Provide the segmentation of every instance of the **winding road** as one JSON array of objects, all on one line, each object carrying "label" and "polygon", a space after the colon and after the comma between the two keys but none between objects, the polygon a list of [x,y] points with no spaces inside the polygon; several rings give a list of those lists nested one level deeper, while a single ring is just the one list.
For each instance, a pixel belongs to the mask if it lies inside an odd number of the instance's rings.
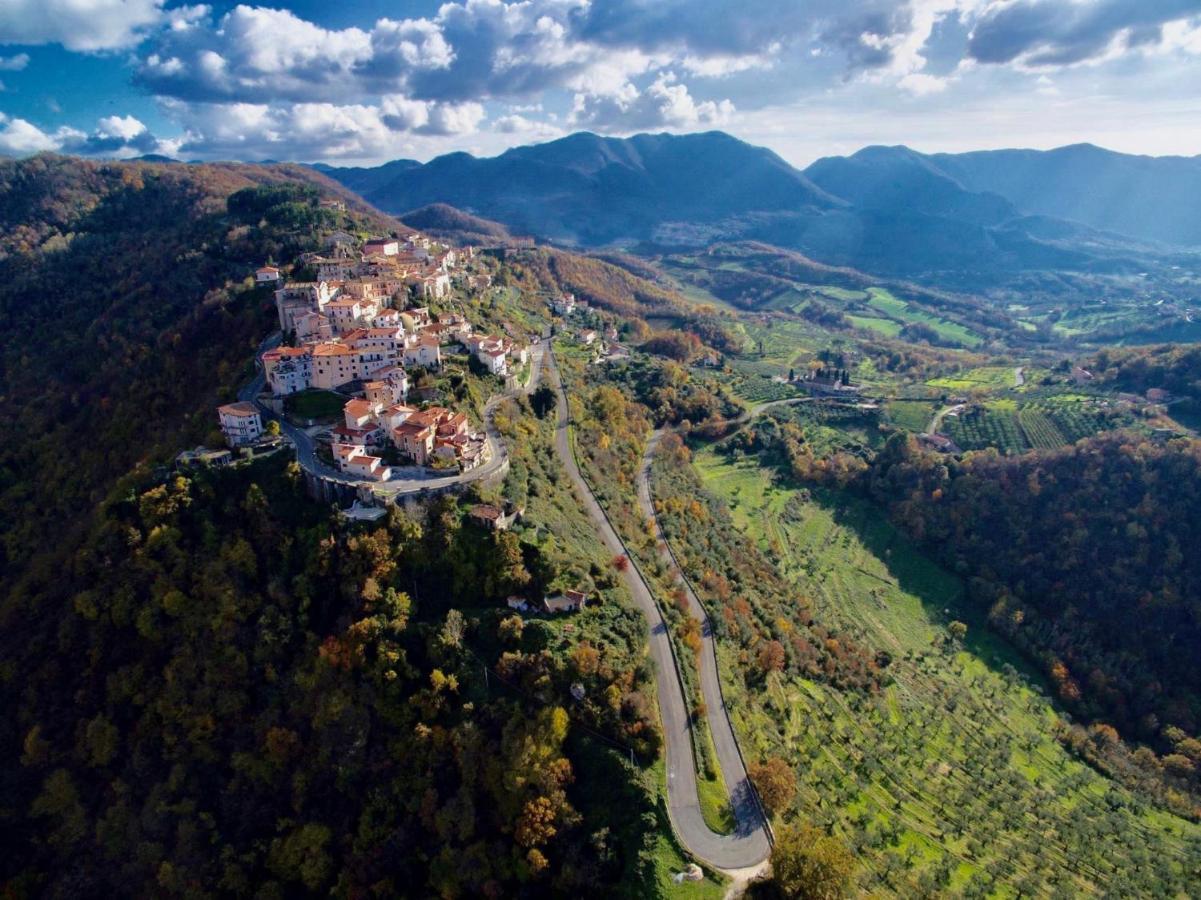
[{"label": "winding road", "polygon": [[[764,819],[755,800],[720,691],[712,633],[698,600],[688,591],[704,625],[701,685],[718,757],[727,785],[732,785],[731,803],[737,823],[733,834],[716,834],[705,823],[698,797],[690,718],[667,627],[648,585],[581,473],[571,446],[569,404],[552,351],[546,361],[547,378],[557,397],[556,448],[581,501],[609,552],[629,558],[631,563],[622,574],[626,586],[650,625],[650,646],[666,749],[668,808],[673,827],[684,846],[696,857],[728,873],[760,868],[770,854],[770,844]],[[639,502],[650,501],[644,472],[639,479]]]}]

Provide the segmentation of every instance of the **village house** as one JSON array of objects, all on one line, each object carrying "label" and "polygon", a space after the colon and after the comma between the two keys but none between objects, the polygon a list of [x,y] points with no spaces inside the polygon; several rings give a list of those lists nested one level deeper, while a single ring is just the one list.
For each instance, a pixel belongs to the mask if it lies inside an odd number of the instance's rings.
[{"label": "village house", "polygon": [[310,386],[312,375],[312,356],[309,348],[277,347],[265,352],[261,358],[267,380],[276,396],[283,396],[305,390]]},{"label": "village house", "polygon": [[587,346],[594,344],[598,336],[596,330],[585,330],[580,333],[579,338],[582,343]]},{"label": "village house", "polygon": [[261,416],[257,406],[250,402],[240,401],[218,407],[218,411],[220,427],[230,447],[239,447],[254,443],[261,437],[263,430]]},{"label": "village house", "polygon": [[407,330],[411,332],[419,331],[432,323],[432,318],[428,307],[416,307],[400,311],[400,316],[402,323]]},{"label": "village house", "polygon": [[570,294],[565,294],[550,301],[550,306],[553,312],[565,317],[571,314],[575,311],[577,305],[574,295]]},{"label": "village house", "polygon": [[548,613],[575,612],[581,611],[586,604],[587,596],[583,592],[576,590],[566,590],[561,594],[545,598],[543,602],[544,607]]},{"label": "village house", "polygon": [[322,312],[327,304],[333,299],[334,293],[326,280],[317,282],[295,282],[286,284],[274,292],[280,328],[285,333],[295,331],[295,319],[310,311]]},{"label": "village house", "polygon": [[511,501],[505,501],[503,507],[492,504],[476,504],[469,512],[470,519],[476,524],[487,529],[498,531],[506,530],[523,515],[524,510],[516,507]]},{"label": "village house", "polygon": [[398,254],[400,249],[398,240],[392,238],[380,238],[366,241],[363,247],[363,252],[364,256],[394,256]]},{"label": "village house", "polygon": [[329,317],[316,312],[308,312],[294,319],[296,339],[301,342],[331,339],[335,335]]},{"label": "village house", "polygon": [[420,424],[410,421],[405,421],[392,429],[392,440],[399,451],[410,458],[415,465],[425,465],[431,457],[434,447],[435,428],[428,424]]},{"label": "village house", "polygon": [[349,475],[375,481],[387,481],[391,476],[391,469],[378,457],[370,455],[366,452],[365,446],[358,444],[336,444],[333,448],[334,458],[340,470]]},{"label": "village house", "polygon": [[404,348],[402,358],[405,365],[410,366],[419,366],[432,370],[440,369],[442,364],[441,348],[438,336],[421,334],[411,337]]},{"label": "village house", "polygon": [[256,283],[260,284],[275,283],[279,281],[281,276],[278,268],[271,266],[265,266],[256,270]]},{"label": "village house", "polygon": [[353,259],[345,257],[317,257],[309,260],[309,265],[315,268],[318,281],[345,281],[355,276],[357,269],[357,264]]}]

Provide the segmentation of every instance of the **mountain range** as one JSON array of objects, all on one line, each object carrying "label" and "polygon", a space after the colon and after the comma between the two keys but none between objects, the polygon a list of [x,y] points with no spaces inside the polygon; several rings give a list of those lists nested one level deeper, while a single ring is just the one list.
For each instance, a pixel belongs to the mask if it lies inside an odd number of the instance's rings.
[{"label": "mountain range", "polygon": [[488,159],[457,152],[423,163],[400,159],[375,168],[317,168],[386,211],[401,214],[439,202],[506,225],[510,231],[570,246],[668,248],[703,246],[721,240],[755,239],[798,250],[824,262],[881,273],[916,276],[940,272],[969,272],[984,276],[1038,270],[1132,273],[1144,268],[1146,255],[1161,256],[1201,245],[1201,209],[1192,200],[1201,184],[1201,158],[1134,157],[1083,144],[1047,151],[1011,150],[956,154],[923,154],[905,147],[870,146],[848,157],[826,157],[800,171],[774,153],[718,131],[686,135],[644,134],[622,139],[579,133],[552,142],[515,148]]}]

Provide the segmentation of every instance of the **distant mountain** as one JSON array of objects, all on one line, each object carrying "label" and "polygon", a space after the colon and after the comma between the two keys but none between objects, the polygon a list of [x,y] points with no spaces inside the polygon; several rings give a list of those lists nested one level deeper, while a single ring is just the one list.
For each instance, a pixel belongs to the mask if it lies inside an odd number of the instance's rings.
[{"label": "distant mountain", "polygon": [[[1201,213],[1188,208],[1191,160],[1149,160],[1082,147],[1042,154],[1026,151],[928,156],[904,147],[868,147],[851,156],[821,159],[800,172],[773,153],[718,132],[687,135],[645,134],[619,140],[582,132],[553,142],[512,149],[491,159],[456,152],[422,164],[402,159],[374,169],[319,168],[382,209],[396,213],[440,203],[504,224],[512,231],[571,246],[621,246],[668,250],[732,240],[757,240],[802,252],[825,263],[848,266],[880,275],[920,278],[958,289],[982,290],[1024,271],[1070,271],[1128,276],[1146,269],[1147,242],[1201,243]],[[1180,172],[1181,195],[1172,198],[1172,212],[1155,222],[1150,209],[1167,204],[1174,172]],[[1147,197],[1131,197],[1144,182],[1149,185]]]},{"label": "distant mountain", "polygon": [[565,244],[590,246],[657,239],[664,227],[701,225],[723,231],[722,221],[754,212],[787,213],[833,209],[846,205],[822,191],[777,155],[718,132],[678,136],[645,134],[622,140],[581,132],[551,143],[515,148],[493,158],[480,159],[465,153],[452,153],[423,165],[400,160],[375,169],[320,169],[389,213],[398,213],[439,202],[503,223],[516,233],[527,233]]},{"label": "distant mountain", "polygon": [[1005,150],[933,155],[924,158],[969,190],[999,194],[1024,212],[1075,221],[1098,229],[1124,234],[1136,239],[1188,246],[1201,246],[1201,165],[1201,157],[1155,157],[1121,154],[1084,143],[1047,151]]}]

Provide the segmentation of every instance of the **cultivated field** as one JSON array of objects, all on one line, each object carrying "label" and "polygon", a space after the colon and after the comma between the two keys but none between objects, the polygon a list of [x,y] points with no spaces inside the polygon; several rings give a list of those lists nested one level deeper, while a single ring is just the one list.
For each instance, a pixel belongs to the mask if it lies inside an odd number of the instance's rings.
[{"label": "cultivated field", "polygon": [[[1186,869],[1201,862],[1201,828],[1149,807],[1069,754],[1053,736],[1061,719],[1021,662],[989,634],[981,618],[960,605],[961,583],[916,552],[871,506],[848,496],[773,485],[772,474],[749,458],[733,464],[709,449],[693,458],[706,487],[727,502],[736,525],[754,540],[812,602],[816,619],[881,652],[891,683],[875,697],[840,692],[820,683],[772,676],[765,691],[752,695],[733,683],[728,697],[749,755],[783,754],[794,766],[802,786],[795,813],[835,830],[855,849],[861,864],[861,890],[912,896],[940,893],[964,896],[1073,896],[1084,892],[1116,896],[1186,896],[1191,888]],[[964,643],[950,641],[947,625],[955,618],[968,624]]]}]

